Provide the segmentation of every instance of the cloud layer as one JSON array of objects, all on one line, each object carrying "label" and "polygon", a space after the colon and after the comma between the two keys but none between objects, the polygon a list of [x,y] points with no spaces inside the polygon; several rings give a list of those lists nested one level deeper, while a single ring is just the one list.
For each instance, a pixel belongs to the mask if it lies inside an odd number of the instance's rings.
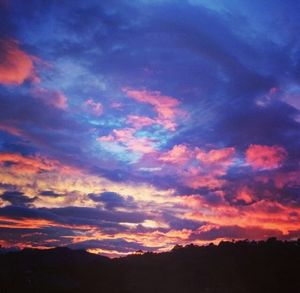
[{"label": "cloud layer", "polygon": [[1,25],[0,38],[0,245],[8,246],[49,248],[64,245],[114,256],[124,255],[135,250],[164,251],[177,244],[218,242],[224,239],[261,239],[273,236],[288,239],[300,237],[300,107],[298,19],[300,8],[296,1],[262,3],[258,1],[234,1],[218,4],[213,1],[141,1],[62,1],[28,1],[9,1],[0,8]]}]

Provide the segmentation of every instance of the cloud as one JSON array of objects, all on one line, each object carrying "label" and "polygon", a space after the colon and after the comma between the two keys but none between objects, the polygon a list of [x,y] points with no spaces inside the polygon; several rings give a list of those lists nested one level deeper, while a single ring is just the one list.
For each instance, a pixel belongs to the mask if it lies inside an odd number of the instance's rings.
[{"label": "cloud", "polygon": [[246,151],[246,160],[249,165],[254,169],[272,169],[280,167],[284,161],[287,157],[287,152],[283,147],[279,146],[254,145],[250,145],[248,149]]},{"label": "cloud", "polygon": [[255,226],[264,229],[278,230],[285,235],[291,230],[297,229],[299,217],[299,212],[297,207],[290,207],[271,199],[263,199],[253,202],[250,204],[242,204],[233,205],[223,197],[216,204],[206,200],[205,196],[194,195],[184,197],[185,205],[192,207],[193,212],[185,214],[186,219],[201,221],[212,225],[225,226],[229,226],[233,223],[241,227]]},{"label": "cloud", "polygon": [[[33,97],[30,93],[26,93],[26,88],[17,88],[13,89],[18,93],[13,92],[9,89],[2,87],[0,93],[0,102],[3,107],[0,113],[0,123],[9,133],[16,134],[20,139],[12,138],[13,142],[3,145],[2,152],[7,152],[28,153],[32,153],[36,151],[47,153],[51,157],[54,151],[56,154],[56,158],[68,158],[64,154],[67,147],[69,154],[82,152],[82,148],[87,147],[88,127],[75,119],[60,109],[55,107],[50,107],[38,99]],[[80,159],[77,155],[72,158],[73,163],[75,158]],[[76,135],[72,134],[76,128]],[[20,147],[11,147],[14,145]]]},{"label": "cloud", "polygon": [[117,193],[115,192],[111,192],[105,191],[107,192],[103,192],[98,195],[91,193],[93,194],[89,194],[89,196],[92,200],[96,202],[100,202],[104,203],[104,204],[107,209],[111,209],[121,207],[127,207],[133,206],[133,199],[134,198],[130,197],[127,199],[126,199]]},{"label": "cloud", "polygon": [[34,64],[35,58],[29,55],[25,52],[19,48],[19,45],[17,41],[12,39],[2,39],[0,42],[0,83],[6,85],[21,85],[24,81],[29,80],[36,81],[39,79],[36,73],[34,68]]},{"label": "cloud", "polygon": [[156,148],[155,146],[155,142],[153,139],[146,137],[137,137],[136,134],[136,130],[131,128],[125,128],[121,129],[114,129],[111,134],[97,138],[97,140],[101,143],[108,143],[108,148],[110,143],[111,144],[116,144],[121,146],[130,151],[144,154],[145,153],[149,153],[154,152]]},{"label": "cloud", "polygon": [[91,193],[98,194],[108,190],[119,194],[125,198],[130,202],[131,196],[136,200],[163,204],[166,199],[171,200],[172,189],[166,190],[157,189],[155,186],[138,181],[132,182],[124,180],[114,181],[106,178],[98,174],[91,174],[84,169],[79,169],[42,156],[25,156],[18,154],[4,153],[0,155],[0,174],[2,183],[11,185],[31,196],[48,191],[63,195],[57,198],[49,196],[40,196],[35,203],[36,206],[44,206],[49,207],[75,205],[95,206],[95,203],[86,195]]},{"label": "cloud", "polygon": [[98,117],[99,115],[100,117],[103,112],[103,107],[101,103],[100,102],[96,102],[91,98],[84,102],[84,106],[87,111],[94,115]]},{"label": "cloud", "polygon": [[0,153],[0,165],[4,166],[13,171],[20,174],[23,173],[31,173],[36,174],[34,173],[49,172],[59,170],[63,172],[70,173],[77,172],[75,168],[70,167],[66,165],[64,166],[56,160],[50,159],[40,156],[24,156],[20,154],[14,153]]},{"label": "cloud", "polygon": [[0,130],[3,131],[4,131],[12,135],[17,136],[23,136],[22,131],[17,128],[13,126],[8,125],[4,123],[0,125]]},{"label": "cloud", "polygon": [[300,184],[300,171],[296,170],[298,171],[282,172],[277,173],[272,177],[266,179],[268,180],[270,179],[274,181],[274,186],[275,184],[276,188],[281,189],[287,186],[299,186]]},{"label": "cloud", "polygon": [[180,144],[174,146],[171,150],[157,154],[157,161],[165,163],[161,171],[162,175],[166,172],[175,174],[184,185],[193,189],[204,188],[215,189],[220,188],[227,182],[221,177],[225,176],[229,168],[233,165],[235,158],[235,148],[233,147],[218,149],[204,150],[198,147],[194,147],[184,144]]},{"label": "cloud", "polygon": [[92,227],[81,223],[77,225],[73,223],[68,223],[54,214],[49,211],[45,209],[35,209],[23,206],[8,206],[0,209],[0,220],[1,218],[0,227],[3,228],[10,228],[13,233],[15,230],[18,235],[18,229],[24,229],[25,231],[29,229],[60,228],[79,230],[84,230],[89,229]]},{"label": "cloud", "polygon": [[240,202],[244,202],[242,203],[248,204],[252,203],[254,200],[254,198],[252,190],[246,186],[243,186],[242,188],[237,191],[237,194],[235,198],[235,201]]},{"label": "cloud", "polygon": [[147,214],[139,212],[125,212],[117,211],[119,212],[111,211],[106,211],[99,209],[95,208],[81,207],[66,207],[64,208],[55,208],[48,210],[57,216],[62,217],[63,221],[69,224],[80,224],[101,226],[101,224],[105,225],[105,222],[110,223],[117,223],[121,222],[134,223],[140,223],[147,219]]},{"label": "cloud", "polygon": [[158,121],[166,128],[174,131],[176,128],[176,120],[180,112],[178,108],[180,102],[176,99],[172,97],[162,95],[159,91],[133,90],[135,89],[124,88],[123,90],[127,95],[129,97],[141,103],[149,104],[153,106],[158,116]]},{"label": "cloud", "polygon": [[175,145],[173,148],[165,153],[164,153],[158,158],[160,161],[175,164],[183,164],[189,160],[194,156],[193,151],[189,149],[186,145]]},{"label": "cloud", "polygon": [[145,127],[150,126],[158,122],[155,120],[149,117],[145,116],[132,115],[128,115],[127,119],[127,123],[130,125],[132,125],[135,129],[139,129]]},{"label": "cloud", "polygon": [[63,195],[54,192],[50,190],[44,190],[46,191],[42,191],[38,194],[42,196],[53,197],[59,197]]},{"label": "cloud", "polygon": [[201,150],[198,150],[196,157],[202,164],[207,165],[221,165],[225,167],[232,164],[235,152],[235,148],[233,147],[228,147],[230,148],[218,149],[214,149],[207,152],[207,153]]},{"label": "cloud", "polygon": [[112,239],[96,240],[91,239],[93,240],[82,241],[84,242],[78,242],[74,244],[70,244],[69,246],[70,248],[79,249],[101,249],[109,251],[113,251],[125,253],[130,253],[138,250],[149,251],[153,250],[153,248],[151,247],[144,246],[138,243],[134,242],[129,242],[123,239]]},{"label": "cloud", "polygon": [[66,110],[68,107],[68,99],[62,92],[55,90],[51,90],[43,88],[36,88],[33,92],[33,96],[41,100],[47,105],[49,105],[55,107],[59,109]]},{"label": "cloud", "polygon": [[219,189],[227,182],[224,180],[219,178],[214,174],[201,174],[201,172],[197,169],[192,168],[192,169],[187,170],[185,175],[184,182],[185,185],[193,189],[206,188],[212,190]]},{"label": "cloud", "polygon": [[198,232],[192,233],[190,240],[201,240],[210,241],[224,239],[230,240],[233,239],[245,239],[260,240],[267,239],[270,237],[282,237],[283,235],[280,230],[272,229],[264,229],[258,226],[254,226],[242,227],[235,225],[229,226],[221,226],[213,227],[215,226],[210,227],[200,228]]},{"label": "cloud", "polygon": [[25,193],[14,191],[6,191],[1,195],[1,199],[7,201],[11,204],[15,206],[30,206],[31,203],[35,201],[36,198],[31,198],[25,195],[23,194]]},{"label": "cloud", "polygon": [[9,3],[9,0],[1,0],[0,2],[0,6],[4,7],[2,8],[7,8]]},{"label": "cloud", "polygon": [[0,208],[0,215],[1,221],[0,226],[13,229],[21,228],[24,229],[34,229],[60,227],[68,229],[87,231],[87,232],[93,230],[95,233],[101,231],[102,235],[114,234],[126,230],[126,227],[119,224],[120,222],[136,224],[141,223],[148,217],[144,214],[136,212],[124,212],[106,211],[95,208],[74,207],[54,208],[34,208],[24,205],[29,202],[25,202],[21,196],[15,196],[8,194],[8,199],[16,202],[18,205]]},{"label": "cloud", "polygon": [[164,218],[167,222],[171,230],[182,230],[186,229],[191,230],[195,230],[197,229],[204,224],[204,223],[187,219],[181,217],[177,217],[177,216],[173,214],[173,215],[169,213],[165,213],[164,216]]}]

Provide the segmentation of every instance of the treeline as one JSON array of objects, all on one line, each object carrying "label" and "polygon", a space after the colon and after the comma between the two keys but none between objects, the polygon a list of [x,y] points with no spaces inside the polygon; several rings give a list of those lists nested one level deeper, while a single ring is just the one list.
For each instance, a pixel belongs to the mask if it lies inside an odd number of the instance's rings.
[{"label": "treeline", "polygon": [[266,241],[250,241],[222,242],[218,245],[198,246],[193,245],[181,246],[175,246],[172,251],[159,254],[148,252],[117,259],[111,259],[81,251],[71,250],[67,248],[57,248],[49,250],[37,250],[27,249],[17,252],[11,252],[0,255],[0,292],[71,292],[145,293],[178,293],[237,293],[300,292],[300,278],[299,274],[300,260],[300,240],[294,241],[280,241],[275,238],[271,238]]}]

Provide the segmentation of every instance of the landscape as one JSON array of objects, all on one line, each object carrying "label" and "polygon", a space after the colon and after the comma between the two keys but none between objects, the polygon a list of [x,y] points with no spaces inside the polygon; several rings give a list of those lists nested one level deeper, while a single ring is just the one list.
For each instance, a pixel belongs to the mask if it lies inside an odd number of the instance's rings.
[{"label": "landscape", "polygon": [[184,247],[176,245],[170,252],[157,254],[149,252],[144,253],[140,251],[126,257],[110,259],[81,250],[71,250],[67,248],[57,248],[46,250],[35,250],[31,249],[0,255],[1,264],[0,273],[0,292],[108,292],[119,293],[158,292],[175,293],[180,292],[227,293],[299,292],[300,284],[299,274],[300,252],[300,239],[296,241],[284,242],[279,241],[275,238],[270,238],[266,241],[256,241],[221,242],[217,247],[213,244],[203,247],[196,246],[191,244]]},{"label": "landscape", "polygon": [[300,292],[297,267],[299,263],[300,209],[300,2],[296,0],[100,0],[0,0],[0,292],[178,292],[187,293]]}]

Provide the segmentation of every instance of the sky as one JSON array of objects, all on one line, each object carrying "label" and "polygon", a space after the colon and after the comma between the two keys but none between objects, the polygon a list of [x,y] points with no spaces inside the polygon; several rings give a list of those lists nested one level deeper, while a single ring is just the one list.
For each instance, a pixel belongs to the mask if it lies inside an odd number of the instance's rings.
[{"label": "sky", "polygon": [[289,0],[230,0],[226,1],[206,0],[72,0],[0,0],[0,245],[5,248],[19,247],[48,248],[62,246],[113,256],[122,256],[137,250],[161,252],[171,249],[175,245],[193,243],[199,245],[235,239],[259,240],[273,237],[290,240],[300,237],[300,2]]}]

